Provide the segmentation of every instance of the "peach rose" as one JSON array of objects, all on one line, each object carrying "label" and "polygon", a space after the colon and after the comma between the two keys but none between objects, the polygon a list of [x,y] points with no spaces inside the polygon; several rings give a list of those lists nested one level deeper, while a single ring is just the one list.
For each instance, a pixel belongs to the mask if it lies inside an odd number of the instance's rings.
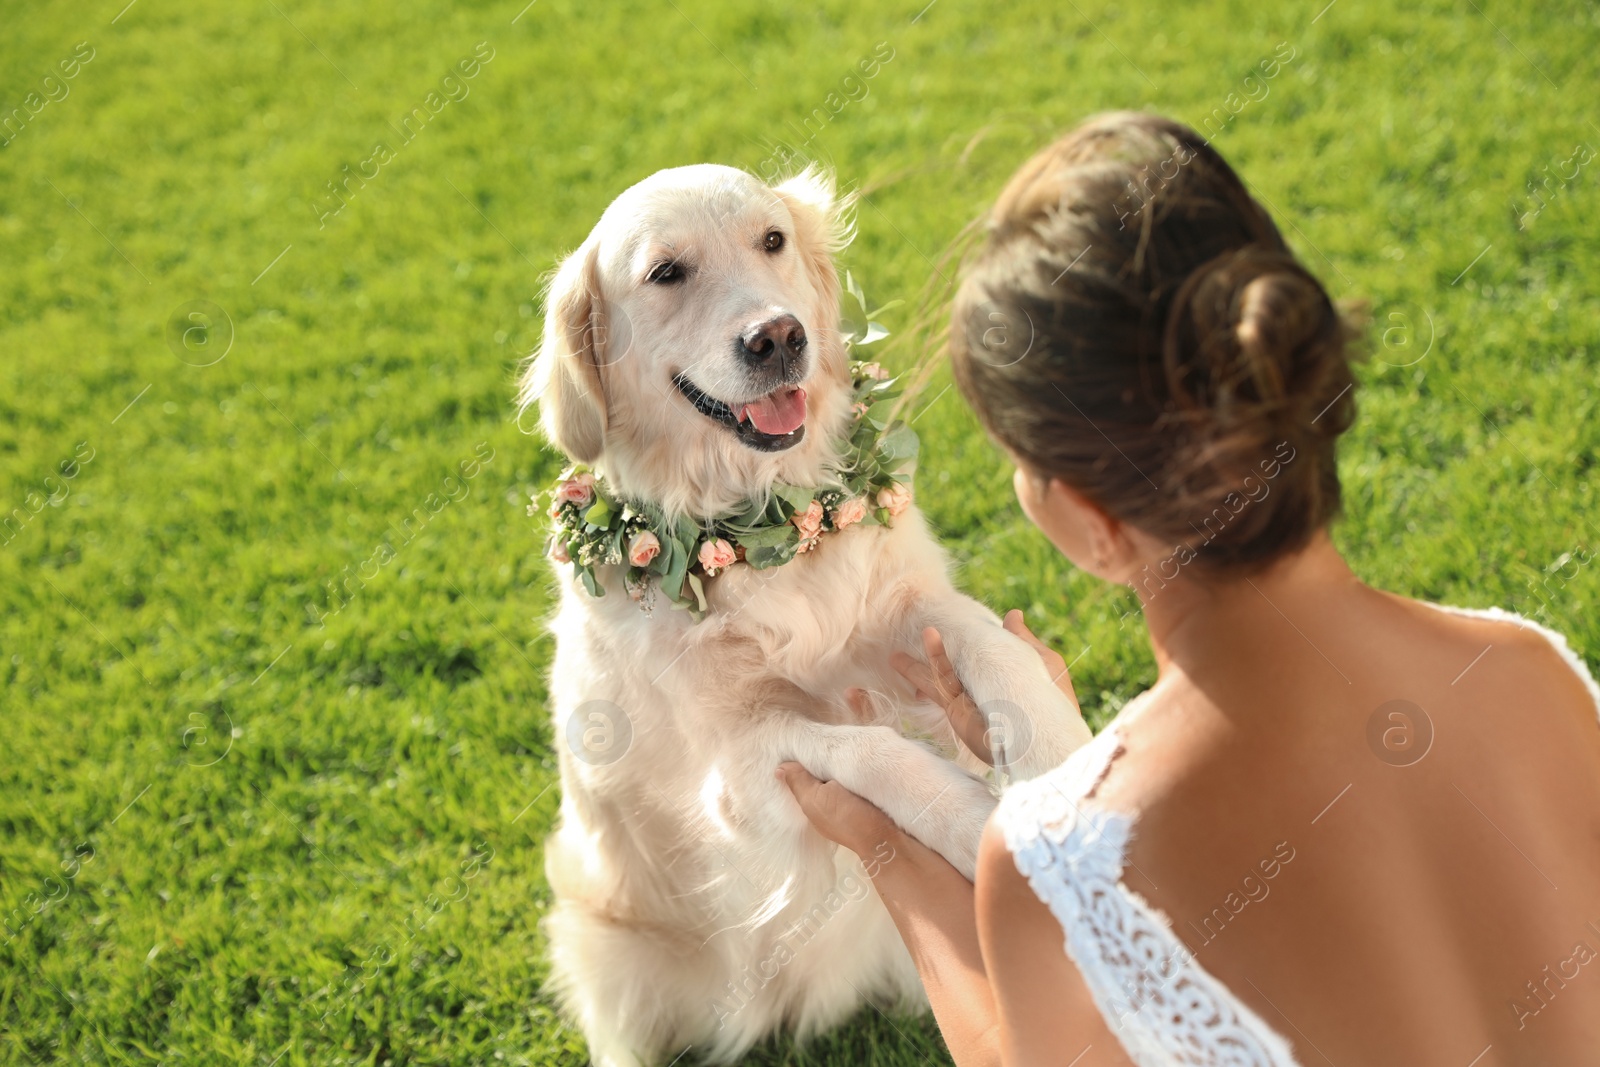
[{"label": "peach rose", "polygon": [[628,547],[628,557],[630,564],[636,567],[643,567],[649,565],[659,554],[661,550],[661,545],[655,534],[647,530],[638,533],[630,541]]},{"label": "peach rose", "polygon": [[557,508],[564,503],[572,503],[581,508],[586,506],[593,501],[595,480],[594,475],[588,472],[582,472],[560,482],[554,491],[553,508]]},{"label": "peach rose", "polygon": [[563,564],[571,562],[571,558],[567,544],[561,541],[553,541],[548,554],[551,559],[558,563]]},{"label": "peach rose", "polygon": [[843,501],[835,508],[831,516],[833,525],[836,530],[842,530],[861,521],[867,515],[868,507],[866,500],[860,496]]},{"label": "peach rose", "polygon": [[805,512],[792,515],[791,520],[798,528],[802,542],[816,538],[820,532],[824,513],[823,505],[813,498]]},{"label": "peach rose", "polygon": [[702,543],[698,556],[699,562],[708,576],[713,576],[720,570],[733,564],[737,558],[733,546],[722,538],[714,538]]},{"label": "peach rose", "polygon": [[876,499],[878,506],[887,509],[891,516],[898,516],[908,509],[912,501],[912,493],[909,487],[901,483],[894,483],[890,487],[880,490]]}]

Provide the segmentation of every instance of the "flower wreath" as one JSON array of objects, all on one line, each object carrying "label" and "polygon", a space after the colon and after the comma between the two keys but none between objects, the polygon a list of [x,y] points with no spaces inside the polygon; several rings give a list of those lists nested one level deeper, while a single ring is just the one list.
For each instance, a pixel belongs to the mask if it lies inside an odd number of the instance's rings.
[{"label": "flower wreath", "polygon": [[[602,566],[626,564],[625,587],[634,600],[644,600],[652,577],[674,606],[685,608],[698,617],[707,611],[703,580],[740,561],[757,569],[775,568],[816,547],[823,534],[859,524],[887,526],[911,504],[910,478],[920,443],[910,426],[873,413],[880,403],[900,396],[900,384],[876,363],[852,361],[852,420],[839,464],[827,485],[811,488],[776,484],[768,498],[750,501],[740,512],[699,520],[684,516],[669,520],[658,508],[618,498],[590,468],[579,464],[564,471],[552,489],[534,496],[528,514],[535,515],[546,496],[553,527],[546,553],[559,563],[572,563],[575,575],[593,597],[605,595],[596,570]],[[842,328],[848,345],[870,344],[888,334],[872,317],[891,305],[869,312],[859,289],[847,273],[846,291],[862,306],[859,320],[847,316]]]}]

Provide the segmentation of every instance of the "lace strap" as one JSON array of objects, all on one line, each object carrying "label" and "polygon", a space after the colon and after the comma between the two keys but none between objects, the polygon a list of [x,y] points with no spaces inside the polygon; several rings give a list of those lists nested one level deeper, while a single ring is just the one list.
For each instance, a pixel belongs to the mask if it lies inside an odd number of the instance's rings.
[{"label": "lace strap", "polygon": [[1084,978],[1099,1011],[1138,1067],[1173,1067],[1177,1065],[1247,1067],[1295,1067],[1288,1043],[1196,962],[1194,954],[1175,935],[1167,918],[1121,883],[1135,818],[1100,807],[1090,797],[1122,747],[1112,725],[1054,772],[1013,786],[1003,797],[995,817],[1018,868],[1063,929],[1065,951]]}]

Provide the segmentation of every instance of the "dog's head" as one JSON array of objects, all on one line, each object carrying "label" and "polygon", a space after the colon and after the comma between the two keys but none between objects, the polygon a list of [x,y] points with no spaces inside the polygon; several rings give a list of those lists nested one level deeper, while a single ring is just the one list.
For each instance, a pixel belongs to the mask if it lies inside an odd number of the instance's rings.
[{"label": "dog's head", "polygon": [[629,189],[610,205],[586,241],[561,264],[549,288],[543,341],[521,380],[521,405],[537,402],[545,435],[572,459],[596,465],[621,494],[685,514],[717,514],[767,490],[773,483],[816,484],[848,409],[848,368],[838,328],[840,289],[832,258],[848,237],[830,180],[812,171],[771,188],[745,172],[712,164],[663,170]]}]

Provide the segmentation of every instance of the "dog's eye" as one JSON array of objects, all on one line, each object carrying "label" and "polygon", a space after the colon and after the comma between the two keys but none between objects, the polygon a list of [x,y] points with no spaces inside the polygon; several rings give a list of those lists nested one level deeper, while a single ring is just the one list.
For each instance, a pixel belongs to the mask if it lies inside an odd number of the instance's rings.
[{"label": "dog's eye", "polygon": [[770,253],[775,253],[781,250],[784,246],[785,242],[785,238],[782,232],[778,230],[771,230],[765,235],[764,246],[765,250]]},{"label": "dog's eye", "polygon": [[649,283],[668,285],[674,284],[684,281],[687,274],[677,261],[668,261],[656,265],[649,272],[646,279]]}]

